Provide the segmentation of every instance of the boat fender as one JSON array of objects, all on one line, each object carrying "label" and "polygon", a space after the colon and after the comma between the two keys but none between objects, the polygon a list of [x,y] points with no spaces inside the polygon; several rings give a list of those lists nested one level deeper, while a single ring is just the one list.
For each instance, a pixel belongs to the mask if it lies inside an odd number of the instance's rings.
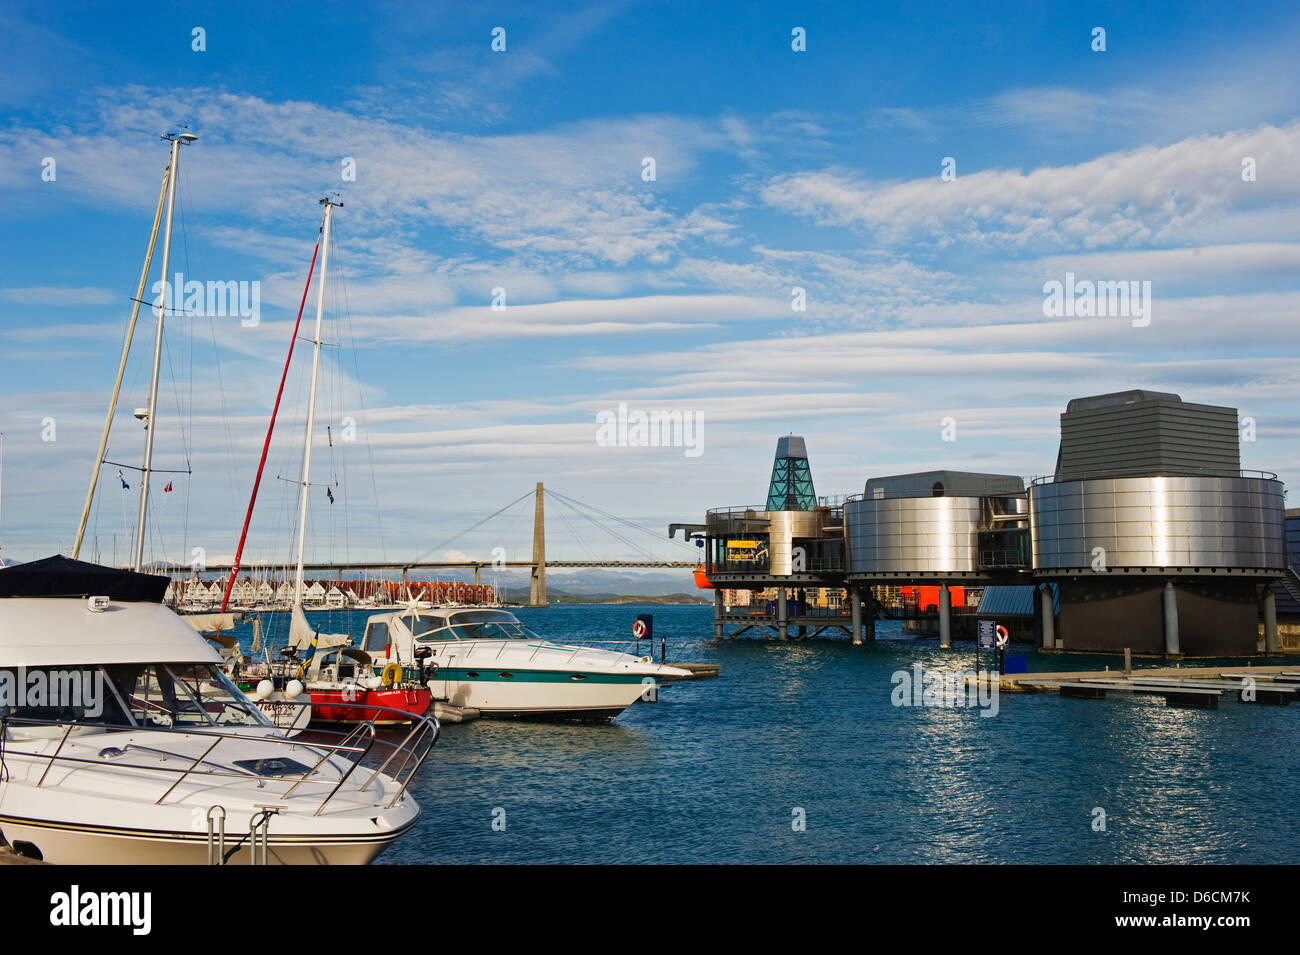
[{"label": "boat fender", "polygon": [[389,662],[383,669],[381,676],[381,684],[385,687],[391,687],[401,682],[402,676],[402,667],[397,662]]}]

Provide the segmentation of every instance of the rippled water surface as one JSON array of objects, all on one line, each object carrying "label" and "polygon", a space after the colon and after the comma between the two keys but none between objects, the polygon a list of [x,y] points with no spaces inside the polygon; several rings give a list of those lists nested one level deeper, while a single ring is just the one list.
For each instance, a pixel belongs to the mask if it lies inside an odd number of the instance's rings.
[{"label": "rippled water surface", "polygon": [[[667,636],[670,659],[720,663],[720,678],[671,686],[655,704],[637,703],[611,725],[557,724],[484,720],[447,727],[412,789],[425,812],[417,828],[381,857],[385,863],[811,862],[1292,863],[1298,856],[1290,810],[1300,794],[1296,740],[1300,707],[1247,706],[1225,699],[1218,710],[1172,708],[1150,699],[1069,700],[1053,694],[1003,695],[993,719],[972,710],[892,706],[892,674],[920,662],[926,666],[968,670],[974,661],[970,644],[940,652],[936,640],[903,638],[896,623],[880,623],[875,646],[854,647],[843,641],[712,640],[710,607],[558,606],[517,614],[546,637],[559,640],[623,642],[637,611],[654,612],[656,636]],[[1115,659],[1030,654],[1031,670],[1099,668]],[[806,831],[791,829],[795,807],[806,813]],[[1106,831],[1094,831],[1095,808],[1105,811]],[[505,831],[491,826],[497,809],[504,810]]]}]

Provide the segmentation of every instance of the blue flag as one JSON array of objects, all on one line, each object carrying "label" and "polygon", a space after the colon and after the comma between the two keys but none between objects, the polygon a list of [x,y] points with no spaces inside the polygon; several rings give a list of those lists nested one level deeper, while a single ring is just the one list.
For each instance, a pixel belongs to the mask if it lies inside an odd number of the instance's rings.
[{"label": "blue flag", "polygon": [[121,483],[122,489],[130,490],[130,486],[125,480],[121,470],[116,473]]}]

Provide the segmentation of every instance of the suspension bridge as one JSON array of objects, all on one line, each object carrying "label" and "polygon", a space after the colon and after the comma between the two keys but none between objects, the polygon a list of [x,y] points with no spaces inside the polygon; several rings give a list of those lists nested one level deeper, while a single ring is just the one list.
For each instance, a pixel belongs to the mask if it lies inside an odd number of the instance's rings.
[{"label": "suspension bridge", "polygon": [[[400,571],[404,585],[411,571],[434,570],[474,570],[474,584],[480,584],[482,570],[526,569],[530,571],[529,607],[547,607],[546,571],[548,567],[558,569],[595,568],[628,569],[694,569],[699,560],[671,560],[653,558],[630,560],[593,558],[582,560],[547,560],[546,552],[545,501],[548,496],[555,502],[562,503],[615,536],[632,550],[645,553],[645,548],[626,536],[601,523],[595,515],[651,536],[662,542],[658,535],[637,524],[554,491],[547,491],[542,482],[537,482],[536,487],[428,552],[439,550],[504,513],[530,496],[534,496],[534,512],[531,560],[482,559],[385,561],[304,563],[304,570],[316,572],[334,572],[341,578],[346,571]],[[203,571],[229,573],[231,564],[206,564]],[[244,568],[260,566],[250,561]]]}]

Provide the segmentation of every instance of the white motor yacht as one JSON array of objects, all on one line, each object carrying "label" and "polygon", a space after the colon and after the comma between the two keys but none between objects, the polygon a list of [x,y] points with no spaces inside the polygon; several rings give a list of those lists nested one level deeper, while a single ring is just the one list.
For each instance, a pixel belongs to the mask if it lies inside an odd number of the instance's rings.
[{"label": "white motor yacht", "polygon": [[534,717],[556,719],[611,720],[639,699],[652,697],[661,681],[690,677],[688,670],[655,664],[650,657],[603,649],[559,644],[542,639],[507,610],[466,608],[416,608],[369,617],[360,650],[369,655],[375,673],[392,664],[421,667],[435,699],[477,709],[485,717]]},{"label": "white motor yacht", "polygon": [[437,739],[437,723],[420,719],[400,743],[387,749],[376,741],[373,723],[360,724],[337,743],[303,743],[278,730],[223,674],[218,653],[161,601],[169,579],[55,557],[0,570],[0,834],[19,852],[51,862],[78,864],[249,862],[328,864],[368,863],[417,822],[421,809],[405,789]]}]

